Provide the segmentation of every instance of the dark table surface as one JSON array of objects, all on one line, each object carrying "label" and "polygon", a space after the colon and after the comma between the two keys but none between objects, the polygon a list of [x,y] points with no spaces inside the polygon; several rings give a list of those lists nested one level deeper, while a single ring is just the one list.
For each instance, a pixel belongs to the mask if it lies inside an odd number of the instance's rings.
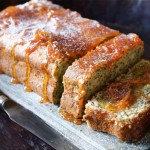
[{"label": "dark table surface", "polygon": [[10,120],[6,113],[2,110],[0,108],[0,150],[54,150],[54,148],[53,148],[31,133],[17,124]]}]

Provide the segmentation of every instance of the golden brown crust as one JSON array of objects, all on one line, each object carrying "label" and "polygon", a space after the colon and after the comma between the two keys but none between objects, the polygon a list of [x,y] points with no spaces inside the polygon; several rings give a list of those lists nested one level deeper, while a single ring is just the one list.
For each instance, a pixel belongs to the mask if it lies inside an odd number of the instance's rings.
[{"label": "golden brown crust", "polygon": [[95,130],[107,132],[116,136],[122,141],[136,141],[141,139],[150,125],[150,101],[149,97],[150,89],[150,61],[146,60],[141,60],[134,66],[129,70],[127,74],[123,74],[119,77],[118,77],[116,81],[110,84],[104,89],[98,92],[86,106],[84,119],[88,124],[89,127]]},{"label": "golden brown crust", "polygon": [[109,68],[110,67],[116,62],[126,53],[134,48],[139,46],[139,45],[143,46],[143,42],[139,37],[139,36],[133,33],[131,33],[127,35],[123,34],[121,34],[110,40],[106,42],[105,42],[99,46],[96,47],[96,49],[89,52],[83,57],[73,63],[73,65],[69,67],[65,74],[64,79],[68,80],[68,79],[77,81],[77,80],[81,79],[84,80],[85,83],[87,78],[88,80],[88,74],[92,73],[99,69],[101,67],[105,67]]},{"label": "golden brown crust", "polygon": [[86,114],[84,117],[84,121],[85,119],[88,125],[91,129],[99,131],[106,132],[113,135],[117,136],[119,140],[124,141],[137,141],[141,139],[146,132],[149,126],[150,114],[150,106],[149,108],[134,118],[128,122],[120,121],[111,113],[105,112],[107,111],[97,110],[93,110],[90,108],[86,108]]},{"label": "golden brown crust", "polygon": [[6,52],[8,51],[3,48],[1,48],[0,51],[0,62],[1,70],[2,72],[7,74],[11,76],[12,74],[12,67],[13,61],[10,53]]},{"label": "golden brown crust", "polygon": [[[113,77],[112,74],[111,70],[113,65],[114,65],[120,60],[127,54],[133,50],[140,48],[137,52],[137,56],[131,57],[128,61],[128,57],[125,61],[127,62],[121,62],[121,66],[125,65],[129,67],[136,63],[139,59],[143,52],[143,44],[142,40],[138,37],[138,35],[131,33],[132,34],[124,35],[126,34],[121,34],[97,47],[96,49],[91,51],[84,56],[78,60],[75,61],[67,70],[63,78],[64,88],[64,92],[61,99],[61,103],[60,107],[61,111],[65,111],[70,114],[74,116],[77,120],[82,118],[84,106],[87,101],[88,97],[89,98],[95,93],[93,92],[95,89],[95,92],[107,83],[108,83],[111,78]],[[111,73],[106,75],[106,71],[104,76],[108,78],[102,80],[101,75],[103,78],[103,74],[99,73],[99,77],[95,77],[92,82],[97,79],[98,84],[94,89],[91,85],[91,83],[88,85],[94,90],[93,91],[87,90],[87,85],[86,85],[90,79],[94,76],[96,72],[100,72],[100,69],[106,70]],[[118,72],[122,73],[123,71],[127,71],[127,67],[122,67],[122,69],[120,68]]]},{"label": "golden brown crust", "polygon": [[[58,87],[60,87],[61,81],[57,81],[62,77],[62,75],[58,76],[53,74],[55,71],[58,75],[58,69],[61,69],[63,67],[66,69],[75,59],[80,57],[84,55],[93,48],[94,48],[100,43],[119,34],[119,32],[111,29],[102,25],[96,21],[91,20],[84,18],[82,18],[80,14],[61,7],[45,0],[35,1],[33,0],[22,5],[15,6],[9,7],[4,10],[0,13],[0,47],[3,47],[4,49],[12,59],[9,60],[13,61],[6,66],[10,69],[8,71],[6,68],[4,73],[11,75],[14,79],[17,78],[15,68],[17,68],[16,64],[20,61],[26,63],[26,77],[25,81],[21,78],[26,86],[26,90],[29,91],[36,89],[31,85],[30,77],[32,73],[32,68],[39,70],[44,74],[43,84],[44,88],[43,93],[47,94],[46,91],[47,90],[49,94],[45,101],[49,100],[54,103],[56,103],[55,99],[56,95],[59,95]],[[66,62],[66,66],[57,66],[58,61],[62,62]],[[3,61],[0,65],[3,67],[8,63],[3,64]],[[12,68],[8,65],[12,64]]]},{"label": "golden brown crust", "polygon": [[[30,78],[30,82],[32,90],[37,93],[41,96],[43,96],[43,85],[44,75],[42,71],[41,73],[41,70],[35,68],[31,70]],[[18,61],[16,65],[16,78],[19,83],[25,84],[26,78],[26,63],[22,61]],[[5,56],[5,53],[2,53],[3,55],[2,59],[0,61],[0,66],[2,61],[2,72],[6,73],[11,76],[12,70],[12,68],[13,62],[11,57],[7,52]],[[47,95],[50,101],[51,100],[55,98],[54,91],[56,87],[56,83],[55,81],[51,79],[48,84],[47,91]],[[53,103],[57,103],[57,101],[53,101]],[[40,99],[39,100],[40,102]]]},{"label": "golden brown crust", "polygon": [[[54,62],[58,58],[65,58],[74,59],[82,56],[86,54],[90,50],[96,47],[100,43],[108,38],[114,37],[119,34],[119,32],[108,28],[100,24],[96,21],[91,20],[80,17],[82,16],[76,12],[71,11],[67,9],[66,10],[59,6],[52,4],[51,2],[41,1],[37,2],[31,1],[23,5],[9,7],[4,10],[0,13],[0,19],[1,29],[0,31],[2,35],[5,34],[9,35],[10,34],[15,35],[18,40],[13,39],[14,43],[12,46],[16,44],[23,46],[29,43],[28,52],[29,54],[36,50],[35,45],[40,46],[40,45],[49,46],[48,60]],[[25,48],[22,52],[27,50]]]}]

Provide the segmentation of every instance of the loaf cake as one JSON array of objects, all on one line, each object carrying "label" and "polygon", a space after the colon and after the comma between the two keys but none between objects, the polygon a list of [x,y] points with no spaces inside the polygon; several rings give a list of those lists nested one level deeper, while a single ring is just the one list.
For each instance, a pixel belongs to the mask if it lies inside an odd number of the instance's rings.
[{"label": "loaf cake", "polygon": [[84,56],[81,58],[77,60],[70,66],[68,68],[63,78],[64,87],[64,91],[62,95],[60,107],[59,111],[62,116],[63,117],[68,120],[74,120],[76,122],[77,120],[82,118],[83,113],[85,106],[85,104],[90,97],[97,92],[109,82],[113,80],[120,74],[124,72],[133,65],[139,60],[143,52],[143,43],[139,37],[135,34],[131,33],[132,34],[124,35],[126,34],[121,34],[97,47],[96,49],[89,52]]},{"label": "loaf cake", "polygon": [[142,60],[136,64],[132,69],[130,69],[128,73],[121,76],[117,78],[115,82],[109,85],[103,90],[97,93],[86,105],[84,119],[87,123],[90,128],[100,131],[107,132],[116,136],[122,141],[136,141],[142,138],[148,127],[150,127],[150,61]]},{"label": "loaf cake", "polygon": [[43,97],[42,103],[43,102],[59,103],[60,98],[63,90],[62,77],[69,65],[71,65],[74,60],[79,58],[85,55],[89,51],[93,49],[98,45],[103,42],[119,34],[119,32],[104,26],[96,21],[87,19],[82,17],[79,13],[65,9],[48,1],[44,0],[33,0],[24,4],[16,6],[11,6],[0,12],[0,71],[13,77],[12,82],[15,83],[24,83],[26,91],[32,91],[32,90]]}]

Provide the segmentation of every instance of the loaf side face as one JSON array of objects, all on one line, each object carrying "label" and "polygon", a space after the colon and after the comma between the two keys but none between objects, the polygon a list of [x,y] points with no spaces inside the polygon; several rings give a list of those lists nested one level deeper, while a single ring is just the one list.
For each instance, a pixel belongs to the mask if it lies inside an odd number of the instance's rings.
[{"label": "loaf side face", "polygon": [[106,132],[114,135],[118,137],[122,141],[136,141],[141,139],[147,130],[150,124],[149,122],[150,116],[150,61],[142,60],[136,64],[133,68],[129,70],[129,72],[118,77],[115,82],[107,86],[108,87],[101,91],[92,98],[92,100],[87,103],[86,106],[84,118],[87,123],[89,127],[95,130]]},{"label": "loaf side face", "polygon": [[[60,98],[63,90],[62,77],[65,72],[67,68],[74,60],[79,58],[85,55],[89,51],[93,49],[102,42],[119,34],[119,32],[104,26],[96,21],[87,19],[82,17],[79,13],[62,8],[61,6],[55,5],[48,1],[44,0],[33,0],[24,4],[16,6],[11,6],[0,12],[0,46],[5,52],[0,53],[0,58],[2,58],[4,53],[10,57],[11,63],[7,63],[6,61],[0,61],[1,71],[9,75],[12,75],[13,78],[19,82],[23,80],[17,75],[16,70],[18,62],[25,62],[26,66],[23,67],[27,70],[22,72],[25,73],[25,81],[23,81],[28,92],[32,90],[39,93],[41,96],[41,92],[43,89],[43,95],[47,95],[48,100],[53,103],[59,103]],[[36,87],[36,84],[32,84],[33,80],[38,72],[41,72],[41,70],[44,77],[42,75],[43,85]]]}]

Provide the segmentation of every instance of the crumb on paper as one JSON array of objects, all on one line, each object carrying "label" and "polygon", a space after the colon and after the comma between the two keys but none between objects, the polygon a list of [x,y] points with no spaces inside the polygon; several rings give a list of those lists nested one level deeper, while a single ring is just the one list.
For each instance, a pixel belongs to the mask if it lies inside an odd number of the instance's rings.
[{"label": "crumb on paper", "polygon": [[50,112],[53,112],[52,108],[51,110],[50,108]]}]

